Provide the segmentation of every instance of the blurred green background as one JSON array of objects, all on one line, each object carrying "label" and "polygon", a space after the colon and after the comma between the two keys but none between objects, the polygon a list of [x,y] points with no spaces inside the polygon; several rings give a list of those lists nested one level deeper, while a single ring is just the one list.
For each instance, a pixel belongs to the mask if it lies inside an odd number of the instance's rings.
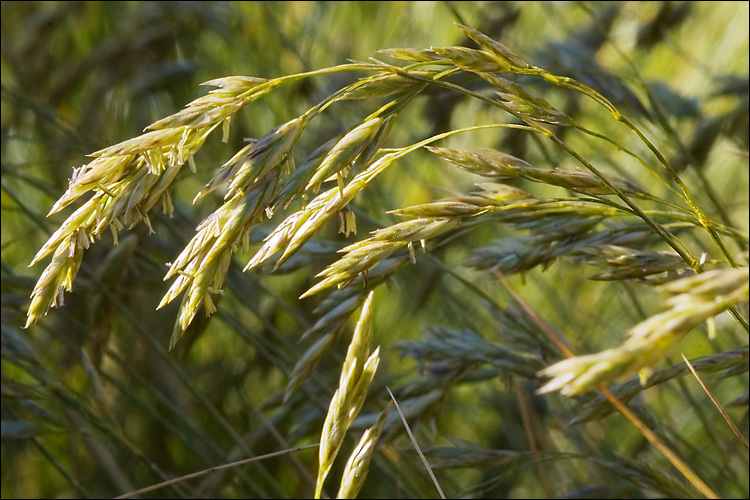
[{"label": "blurred green background", "polygon": [[[374,57],[380,48],[472,45],[452,23],[463,22],[499,40],[534,64],[585,81],[638,119],[679,166],[681,154],[647,113],[651,107],[640,83],[648,82],[676,131],[701,163],[700,173],[685,172],[687,179],[706,178],[739,228],[748,231],[748,2],[2,2],[2,497],[108,497],[237,459],[316,442],[346,348],[345,338],[290,401],[281,403],[288,375],[310,342],[297,342],[314,320],[322,298],[297,300],[331,256],[325,253],[309,266],[276,277],[240,272],[249,256],[237,255],[216,317],[197,320],[174,353],[166,351],[177,307],[154,310],[169,284],[161,281],[170,262],[193,235],[195,226],[216,207],[216,198],[190,204],[196,192],[245,142],[296,116],[361,74],[338,74],[285,87],[243,109],[233,121],[229,145],[213,135],[196,158],[198,173],[182,175],[175,185],[176,217],[155,216],[153,236],[140,226],[122,234],[116,248],[105,238],[87,252],[73,292],[37,326],[22,330],[31,291],[43,266],[26,267],[36,252],[68,213],[45,216],[87,154],[139,134],[143,128],[207,92],[201,83],[231,74],[271,78]],[[425,445],[452,446],[469,440],[487,448],[528,451],[521,414],[529,411],[559,452],[572,451],[564,425],[574,414],[558,399],[536,397],[529,382],[478,372],[476,379],[414,401],[418,436]],[[424,376],[416,359],[400,357],[395,341],[421,338],[425,324],[472,329],[491,338],[497,322],[480,299],[429,259],[421,259],[376,293],[375,342],[383,348],[383,360],[365,412],[380,412],[387,398],[382,386],[403,386]],[[556,265],[512,279],[527,300],[585,353],[615,345],[644,312],[622,306],[625,289],[583,280],[589,269]],[[702,392],[677,384],[642,403],[694,464],[717,482],[726,496],[748,496],[747,453],[736,445]],[[384,211],[441,198],[447,190],[467,192],[478,179],[445,166],[425,153],[405,158],[356,200],[360,240],[371,230],[399,220]],[[308,450],[153,492],[163,497],[306,497],[312,495],[318,452]],[[444,92],[432,92],[402,113],[387,146],[401,147],[446,130],[501,119],[476,103]],[[450,497],[523,497],[544,495],[532,465],[496,461],[492,467],[444,470],[439,474]],[[361,497],[434,497],[428,477],[402,434],[377,455]],[[571,493],[636,498],[666,490],[629,481],[620,473],[583,460],[559,458],[550,466],[555,496]],[[606,450],[629,457],[648,453],[642,437],[623,420],[611,416],[570,439],[593,440],[609,461]],[[302,138],[298,149],[308,152],[378,108],[372,103],[352,102],[336,107]],[[481,229],[436,256],[499,301],[509,300],[487,275],[459,266],[473,248],[487,243],[499,233]],[[544,157],[520,134],[492,131],[452,138],[447,144],[496,147],[541,163]],[[606,115],[559,92],[544,97],[594,127],[623,135]],[[684,345],[686,355],[712,354],[748,343],[746,336],[693,336]],[[716,392],[725,401],[748,389],[746,373],[717,383]],[[331,226],[322,235],[323,246],[350,243]],[[615,152],[576,143],[577,147],[605,163]],[[729,410],[747,431],[747,403]],[[645,315],[660,309],[644,295]],[[524,392],[532,408],[523,408],[516,391]],[[658,455],[646,456],[668,471]],[[631,173],[643,183],[647,173]]]}]

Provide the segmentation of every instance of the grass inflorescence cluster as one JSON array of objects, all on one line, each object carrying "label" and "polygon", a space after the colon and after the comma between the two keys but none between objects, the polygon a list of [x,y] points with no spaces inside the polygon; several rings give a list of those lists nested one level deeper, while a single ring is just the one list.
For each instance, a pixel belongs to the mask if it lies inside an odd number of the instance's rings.
[{"label": "grass inflorescence cluster", "polygon": [[[663,384],[676,384],[667,397],[697,412],[705,433],[726,424],[712,405],[699,407],[686,387],[694,377],[678,356],[691,332],[704,338],[701,345],[725,346],[691,358],[695,373],[713,382],[729,378],[745,389],[723,405],[738,409],[747,427],[748,238],[746,221],[718,195],[702,171],[706,158],[699,145],[681,142],[654,88],[641,78],[649,106],[635,106],[615,91],[622,88],[533,63],[479,30],[457,23],[469,46],[382,49],[371,59],[276,77],[231,76],[205,82],[214,89],[147,127],[143,134],[90,154],[92,161],[74,170],[66,190],[49,211],[49,216],[78,205],[34,256],[31,265],[50,259],[33,288],[24,327],[45,323],[49,308],[63,306],[63,292],[74,293],[85,256],[108,233],[114,245],[133,245],[122,233],[143,224],[150,234],[164,229],[154,218],[175,216],[174,185],[197,172],[201,149],[213,133],[229,144],[234,122],[260,98],[312,80],[334,76],[345,84],[246,144],[213,170],[192,201],[211,208],[162,274],[169,287],[154,308],[165,308],[177,315],[168,344],[172,351],[222,310],[222,298],[241,289],[237,276],[254,281],[316,269],[298,295],[281,301],[318,301],[296,336],[306,346],[284,364],[284,386],[269,405],[299,419],[287,435],[273,438],[286,445],[319,433],[317,479],[308,478],[308,492],[323,497],[333,475],[341,479],[337,497],[355,498],[373,466],[378,482],[392,477],[412,494],[443,492],[437,481],[445,471],[475,470],[484,478],[462,488],[459,474],[446,483],[452,496],[493,492],[515,482],[493,469],[529,471],[537,487],[523,491],[552,496],[594,488],[603,495],[709,496],[747,494],[747,475],[698,452],[702,445],[680,434],[679,424],[650,411],[642,396]],[[442,281],[436,299],[449,317],[455,295],[472,304],[479,316],[465,325],[426,324],[421,335],[394,343],[396,353],[417,363],[415,376],[405,380],[393,363],[381,362],[377,303],[416,274],[429,286],[436,273]],[[481,385],[483,397],[514,407],[521,442],[474,442],[439,438],[421,448],[407,424],[437,419],[461,401],[450,394]],[[428,201],[376,212],[365,210],[381,179],[407,179],[417,160],[444,170],[456,183]],[[471,124],[438,131],[408,143],[400,142],[403,116],[446,95],[457,96],[481,110]],[[565,310],[570,286],[596,286],[613,291],[598,324],[580,321],[586,310]],[[623,435],[659,452],[629,456],[622,450],[596,444],[614,410],[625,416]],[[543,301],[523,298],[545,271],[573,277],[550,292],[559,311],[538,310]],[[319,123],[345,105],[364,109],[355,123],[321,139]],[[739,439],[713,436],[717,449],[732,449],[725,459],[748,462]],[[223,320],[259,349],[284,357],[236,321]],[[337,388],[317,374],[332,364],[339,373]],[[497,138],[479,147],[465,145],[465,137]],[[630,322],[606,324],[619,307]],[[588,483],[590,475],[618,478],[611,484]],[[355,448],[343,446],[349,433],[362,436]],[[342,449],[347,449],[348,464],[335,465]],[[231,433],[231,424],[216,414],[216,422]],[[240,474],[239,481],[250,486],[255,479]],[[122,436],[115,424],[108,432]]]}]

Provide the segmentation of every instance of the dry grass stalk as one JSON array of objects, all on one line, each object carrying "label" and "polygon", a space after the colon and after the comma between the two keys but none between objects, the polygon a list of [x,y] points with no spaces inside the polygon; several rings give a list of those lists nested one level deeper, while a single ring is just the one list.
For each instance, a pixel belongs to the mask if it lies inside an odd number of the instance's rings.
[{"label": "dry grass stalk", "polygon": [[429,463],[423,453],[415,437],[408,424],[406,416],[396,399],[391,390],[386,385],[386,387],[398,413],[402,423],[409,437],[414,448],[418,454],[434,485],[440,496],[440,498],[445,499],[446,497]]},{"label": "dry grass stalk", "polygon": [[698,381],[704,391],[707,394],[714,405],[721,414],[724,419],[740,442],[741,442],[746,449],[750,449],[750,447],[744,437],[716,398],[701,378],[691,363],[683,353],[682,356],[683,359],[693,375]]}]

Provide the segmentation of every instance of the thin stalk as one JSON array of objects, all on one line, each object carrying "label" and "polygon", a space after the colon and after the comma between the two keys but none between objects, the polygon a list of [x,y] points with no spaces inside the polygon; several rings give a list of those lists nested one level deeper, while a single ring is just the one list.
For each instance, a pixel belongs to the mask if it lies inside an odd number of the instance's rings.
[{"label": "thin stalk", "polygon": [[516,397],[521,417],[522,422],[527,438],[528,443],[531,450],[538,478],[541,486],[547,498],[553,497],[543,468],[540,461],[539,453],[529,414],[528,404],[519,384],[516,387]]},{"label": "thin stalk", "polygon": [[433,471],[420,448],[417,442],[395,397],[388,386],[385,387],[391,397],[408,435],[419,456],[439,494],[442,499],[446,499],[446,497]]},{"label": "thin stalk", "polygon": [[683,475],[695,487],[705,496],[712,499],[717,499],[720,497],[694,473],[690,467],[686,464],[664,444],[658,438],[636,415],[632,413],[628,407],[621,402],[602,384],[599,389],[612,405],[622,414],[643,434],[645,438],[667,457],[667,458]]},{"label": "thin stalk", "polygon": [[82,498],[92,498],[92,495],[68,472],[54,455],[44,446],[39,438],[34,435],[31,439],[32,442],[47,459],[65,478],[75,489]]},{"label": "thin stalk", "polygon": [[629,128],[648,146],[665,168],[678,186],[683,192],[690,207],[694,212],[698,220],[704,228],[708,231],[710,236],[722,253],[731,267],[736,268],[738,266],[732,257],[721,239],[713,228],[708,222],[708,218],[693,198],[686,186],[679,176],[657,148],[647,139],[643,133],[624,116],[620,115],[618,119]]},{"label": "thin stalk", "polygon": [[576,124],[576,128],[580,131],[588,135],[604,141],[612,145],[622,152],[633,158],[652,174],[672,193],[687,203],[687,201],[683,194],[673,188],[663,177],[658,174],[654,168],[647,163],[638,155],[609,137]]},{"label": "thin stalk", "polygon": [[686,364],[701,386],[716,407],[739,440],[748,450],[750,447],[734,423],[718,401],[702,380],[688,359],[687,359],[683,353],[682,356]]},{"label": "thin stalk", "polygon": [[270,453],[237,461],[203,470],[183,476],[175,478],[137,490],[119,496],[113,497],[116,499],[125,499],[157,490],[161,488],[206,475],[215,472],[232,468],[254,462],[288,454],[307,449],[318,447],[319,443],[302,446]]}]

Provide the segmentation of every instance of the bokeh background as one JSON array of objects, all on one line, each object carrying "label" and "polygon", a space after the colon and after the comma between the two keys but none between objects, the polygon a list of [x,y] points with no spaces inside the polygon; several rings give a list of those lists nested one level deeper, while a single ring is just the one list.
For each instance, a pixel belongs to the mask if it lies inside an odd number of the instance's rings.
[{"label": "bokeh background", "polygon": [[[237,255],[217,315],[198,319],[174,352],[167,351],[177,307],[154,310],[168,286],[162,279],[170,262],[194,233],[195,226],[217,206],[215,197],[191,204],[194,194],[243,143],[294,117],[361,74],[343,74],[306,80],[256,101],[234,118],[229,145],[212,136],[196,158],[198,173],[180,176],[174,188],[176,217],[154,216],[154,235],[140,226],[121,234],[118,247],[105,238],[88,251],[72,293],[39,324],[23,331],[29,295],[44,264],[27,268],[33,256],[68,213],[45,216],[87,154],[129,138],[208,91],[200,83],[232,74],[271,78],[375,57],[379,48],[472,45],[452,23],[466,23],[503,42],[532,63],[590,84],[640,121],[691,181],[707,180],[738,227],[748,231],[748,2],[472,2],[2,2],[2,498],[109,497],[233,460],[316,442],[347,346],[345,337],[289,402],[281,402],[290,372],[311,341],[298,340],[314,321],[321,298],[297,300],[331,256],[324,252],[306,267],[272,276],[240,272],[249,256]],[[440,469],[440,481],[450,497],[598,496],[639,498],[684,492],[669,481],[682,481],[624,420],[614,415],[571,431],[565,425],[576,413],[558,399],[536,397],[533,383],[473,365],[437,390],[440,366],[425,372],[419,360],[402,356],[396,342],[422,338],[426,325],[473,329],[492,339],[499,319],[443,267],[423,258],[376,292],[375,343],[382,346],[383,361],[363,414],[377,414],[387,401],[386,384],[412,402],[412,423],[423,446],[478,447],[509,452],[456,458],[462,467]],[[565,331],[581,353],[617,345],[628,327],[660,308],[644,296],[641,309],[621,306],[628,290],[583,279],[591,270],[556,265],[512,279],[524,296],[552,324]],[[643,415],[725,496],[748,497],[748,453],[734,440],[703,392],[685,379],[651,392],[637,402]],[[308,498],[313,492],[318,452],[310,449],[153,492],[166,497]],[[385,211],[441,198],[448,191],[468,192],[477,179],[443,165],[426,154],[413,154],[356,199],[360,240],[370,230],[398,221]],[[391,147],[404,146],[439,132],[499,119],[478,103],[444,92],[431,92],[403,113],[388,142]],[[361,497],[435,497],[435,491],[403,432],[393,425],[376,457]],[[469,251],[503,234],[481,228],[435,256],[500,302],[510,300],[487,275],[460,267]],[[298,150],[307,151],[357,123],[378,106],[355,101],[337,107],[303,137]],[[492,131],[454,137],[447,144],[495,147],[544,164],[545,158],[523,134]],[[747,435],[747,360],[743,369],[713,386],[723,402],[746,396],[728,410]],[[623,134],[607,116],[566,94],[544,93],[552,103],[605,132]],[[701,167],[690,169],[654,121],[644,81]],[[719,353],[748,343],[737,332],[708,341],[702,332],[688,338],[683,347],[688,356]],[[539,447],[559,453],[544,463],[552,480],[543,489],[530,459],[526,417],[547,438]],[[324,250],[350,242],[331,225],[317,240]],[[612,151],[575,144],[605,164]],[[592,456],[580,456],[575,441],[589,441]]]}]

